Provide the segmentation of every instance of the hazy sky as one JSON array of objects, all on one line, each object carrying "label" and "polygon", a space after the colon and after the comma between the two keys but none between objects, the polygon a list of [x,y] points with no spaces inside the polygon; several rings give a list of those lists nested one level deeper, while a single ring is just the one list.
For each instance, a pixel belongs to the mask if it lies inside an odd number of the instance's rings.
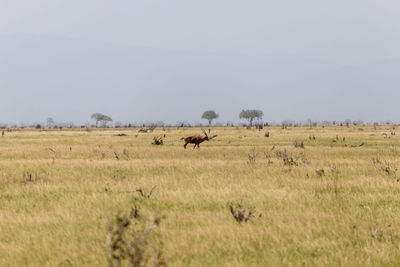
[{"label": "hazy sky", "polygon": [[134,1],[72,0],[0,0],[0,122],[40,122],[51,116],[56,121],[71,121],[82,123],[89,121],[93,112],[104,112],[115,120],[136,122],[157,120],[173,123],[177,121],[200,121],[201,112],[214,108],[220,115],[220,121],[238,121],[238,114],[242,108],[256,108],[264,111],[266,121],[297,120],[326,120],[362,119],[368,121],[399,120],[400,108],[397,101],[400,96],[400,1],[388,0],[285,1],[185,0]]}]

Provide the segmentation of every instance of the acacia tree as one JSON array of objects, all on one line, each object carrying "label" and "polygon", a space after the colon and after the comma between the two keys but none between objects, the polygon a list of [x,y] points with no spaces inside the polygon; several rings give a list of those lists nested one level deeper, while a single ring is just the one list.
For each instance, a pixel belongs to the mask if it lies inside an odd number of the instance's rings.
[{"label": "acacia tree", "polygon": [[214,110],[208,110],[203,113],[201,118],[204,119],[208,120],[210,126],[211,126],[212,120],[213,120],[219,117],[219,113],[218,115]]},{"label": "acacia tree", "polygon": [[47,125],[48,127],[52,127],[54,125],[54,121],[53,118],[49,117],[47,119]]},{"label": "acacia tree", "polygon": [[239,115],[240,120],[241,119],[245,119],[249,121],[250,126],[252,126],[253,120],[256,119],[262,119],[263,115],[263,112],[260,110],[242,110]]},{"label": "acacia tree", "polygon": [[112,120],[109,116],[99,113],[95,113],[91,115],[91,118],[95,120],[96,122],[96,127],[98,127],[98,122],[103,122],[103,125],[106,126],[107,122],[113,121]]}]

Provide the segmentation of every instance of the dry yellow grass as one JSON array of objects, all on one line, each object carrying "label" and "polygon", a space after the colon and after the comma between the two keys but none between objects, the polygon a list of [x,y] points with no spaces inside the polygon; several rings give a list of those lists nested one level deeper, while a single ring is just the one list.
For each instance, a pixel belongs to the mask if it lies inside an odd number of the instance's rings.
[{"label": "dry yellow grass", "polygon": [[[137,129],[120,129],[94,130],[90,132],[76,130],[48,131],[27,130],[7,132],[0,142],[0,266],[102,266],[107,265],[105,246],[108,230],[108,222],[118,210],[127,213],[137,204],[143,222],[156,211],[162,218],[160,228],[164,242],[163,253],[169,265],[215,266],[338,265],[358,266],[373,265],[400,265],[400,176],[395,172],[399,162],[399,140],[396,135],[384,139],[383,132],[390,134],[393,125],[384,125],[375,129],[371,126],[335,126],[311,128],[303,127],[268,127],[271,137],[264,137],[264,131],[233,127],[211,129],[219,135],[215,140],[201,144],[201,150],[184,149],[180,137],[186,134],[200,134],[199,128],[157,130],[153,133],[137,133]],[[241,202],[246,206],[256,209],[250,222],[238,224],[230,214],[228,202]],[[129,192],[141,188],[147,192],[156,184],[161,184],[161,188],[155,188],[150,199],[141,198],[137,192]],[[166,134],[163,146],[151,146],[153,136]],[[285,165],[282,156],[285,152],[298,165]],[[296,148],[292,145],[295,140],[304,142],[305,148]],[[248,154],[256,154],[255,162],[249,161]],[[125,137],[113,136],[118,133],[126,133]],[[309,135],[314,135],[316,140],[309,140]],[[115,151],[121,160],[114,158]]]}]

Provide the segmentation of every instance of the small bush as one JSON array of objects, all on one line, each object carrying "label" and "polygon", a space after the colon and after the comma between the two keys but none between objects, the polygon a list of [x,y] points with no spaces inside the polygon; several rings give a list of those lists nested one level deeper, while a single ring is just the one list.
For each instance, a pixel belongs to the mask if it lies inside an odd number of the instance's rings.
[{"label": "small bush", "polygon": [[253,216],[254,210],[253,208],[248,208],[244,207],[242,203],[229,203],[229,208],[232,215],[236,221],[240,224],[243,222],[248,222],[251,218]]},{"label": "small bush", "polygon": [[375,165],[383,163],[382,162],[380,158],[379,155],[377,155],[371,159],[373,164]]},{"label": "small bush", "polygon": [[298,166],[298,163],[291,157],[287,157],[287,156],[283,158],[283,162],[285,166]]},{"label": "small bush", "polygon": [[252,153],[249,153],[248,156],[248,163],[251,164],[256,162],[257,152],[256,154],[254,147]]},{"label": "small bush", "polygon": [[304,142],[303,141],[299,142],[296,140],[297,141],[293,141],[295,142],[293,143],[295,148],[304,148]]},{"label": "small bush", "polygon": [[323,168],[318,168],[315,170],[317,175],[321,177],[324,176],[325,176],[325,172]]},{"label": "small bush", "polygon": [[154,135],[152,145],[163,145],[163,137],[159,137],[155,136]]},{"label": "small bush", "polygon": [[393,175],[391,174],[395,175],[397,170],[398,169],[389,162],[384,162],[386,163],[382,164],[381,169],[383,171],[388,175]]},{"label": "small bush", "polygon": [[159,187],[159,190],[162,190],[162,185],[160,184],[156,184],[158,185],[153,186],[149,192],[147,193],[141,188],[139,188],[133,191],[128,191],[131,192],[137,192],[139,193],[141,197],[145,198],[150,199],[151,196],[153,192],[156,187]]},{"label": "small bush", "polygon": [[268,164],[272,164],[273,163],[271,159],[271,155],[267,153],[265,153],[265,156],[267,160]]},{"label": "small bush", "polygon": [[284,151],[279,150],[275,151],[275,154],[277,158],[281,158],[281,159],[289,157],[288,156],[286,149],[282,150]]},{"label": "small bush", "polygon": [[157,214],[153,216],[148,224],[143,225],[137,220],[138,214],[136,206],[131,212],[129,216],[124,216],[119,211],[111,224],[109,226],[109,231],[106,243],[106,254],[108,261],[110,267],[129,266],[149,266],[150,264],[156,266],[167,266],[166,261],[163,257],[162,253],[163,243],[159,230],[160,218]]}]

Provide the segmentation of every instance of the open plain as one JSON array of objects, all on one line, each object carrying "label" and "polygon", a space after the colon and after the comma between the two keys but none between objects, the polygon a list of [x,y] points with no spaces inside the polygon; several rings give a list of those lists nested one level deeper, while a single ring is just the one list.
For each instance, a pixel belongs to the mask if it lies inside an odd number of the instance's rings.
[{"label": "open plain", "polygon": [[[256,266],[297,265],[353,266],[400,265],[400,173],[396,172],[399,165],[400,143],[393,125],[353,125],[347,126],[333,126],[269,127],[259,130],[240,127],[211,127],[211,134],[219,134],[214,140],[200,144],[201,149],[183,148],[182,135],[201,134],[201,128],[156,128],[154,132],[138,133],[138,128],[79,129],[15,129],[0,137],[0,266],[108,266],[110,230],[117,214],[130,220],[130,231],[146,231],[150,218],[158,217],[150,235],[146,235],[147,241],[142,244],[147,266],[154,264],[155,257],[160,258],[159,264],[174,266]],[[237,222],[230,210],[229,204],[243,213],[248,221]],[[154,136],[162,137],[164,145],[152,145]],[[128,258],[119,251],[121,259],[114,255],[114,259],[125,264]],[[127,232],[124,237],[128,243],[131,239]],[[267,130],[271,136],[264,137]]]}]

